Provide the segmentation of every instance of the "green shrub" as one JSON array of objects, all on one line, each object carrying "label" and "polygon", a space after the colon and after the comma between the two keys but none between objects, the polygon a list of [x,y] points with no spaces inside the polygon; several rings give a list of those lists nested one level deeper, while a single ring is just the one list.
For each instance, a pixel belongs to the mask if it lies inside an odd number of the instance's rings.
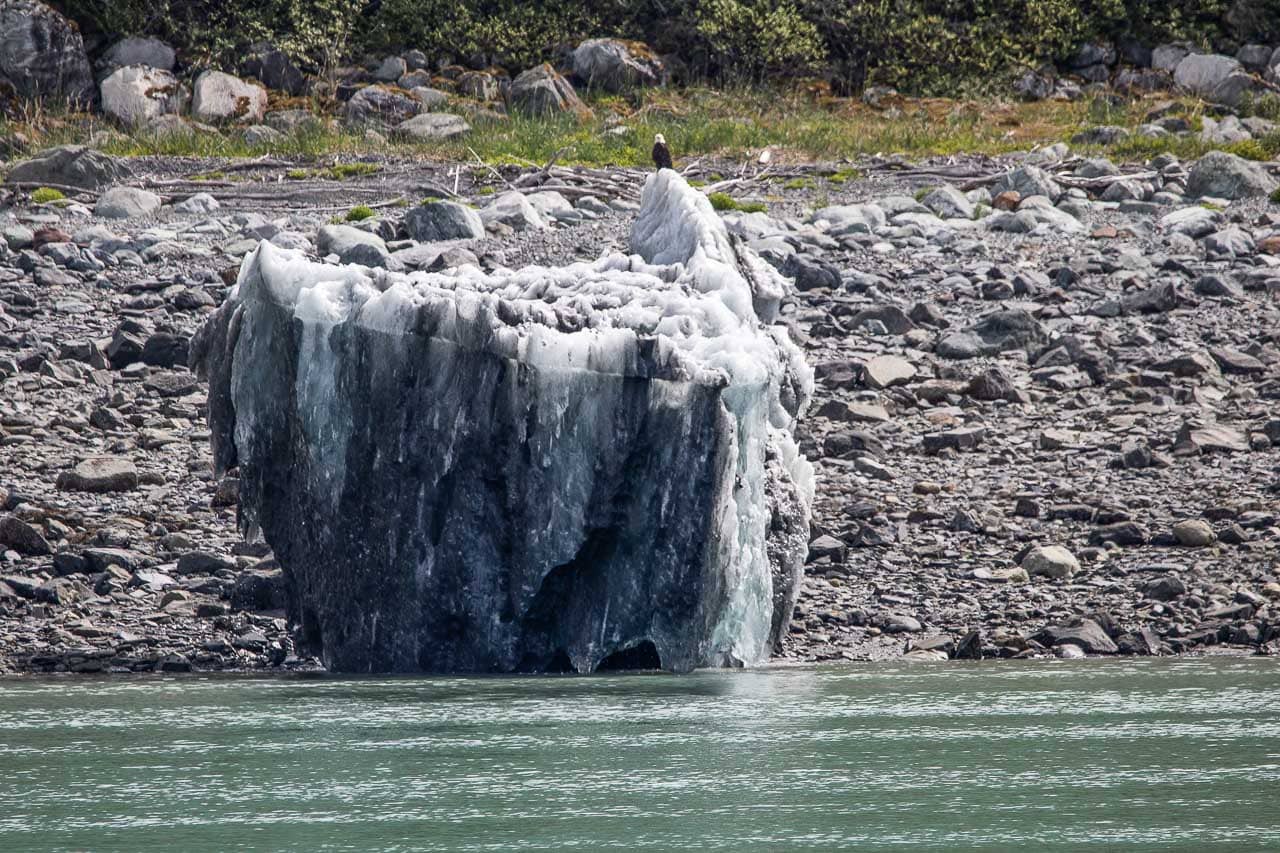
[{"label": "green shrub", "polygon": [[365,205],[357,205],[349,210],[344,219],[349,222],[361,221],[372,218],[376,215],[374,210]]},{"label": "green shrub", "polygon": [[91,33],[99,33],[108,38],[137,34],[154,35],[173,45],[188,65],[212,64],[234,69],[245,48],[257,41],[272,41],[299,62],[314,69],[348,51],[351,37],[365,0],[63,0],[53,4]]},{"label": "green shrub", "polygon": [[767,211],[767,205],[762,202],[746,202],[738,201],[728,194],[723,192],[713,192],[707,196],[714,210],[721,212],[730,211],[737,211],[749,213]]},{"label": "green shrub", "polygon": [[713,192],[707,196],[713,208],[718,211],[728,211],[735,210],[737,206],[736,202],[729,194],[722,192]]},{"label": "green shrub", "polygon": [[1280,188],[1278,188],[1270,194],[1269,201],[1274,204],[1280,205]]},{"label": "green shrub", "polygon": [[1245,159],[1263,161],[1270,159],[1266,149],[1260,141],[1255,139],[1249,139],[1231,143],[1225,146],[1223,150]]},{"label": "green shrub", "polygon": [[375,163],[359,162],[336,164],[325,171],[326,176],[335,180],[341,180],[353,177],[369,175],[380,171],[381,166]]},{"label": "green shrub", "polygon": [[43,204],[61,200],[66,197],[61,191],[47,187],[40,187],[33,191],[30,195],[32,201],[37,204]]}]

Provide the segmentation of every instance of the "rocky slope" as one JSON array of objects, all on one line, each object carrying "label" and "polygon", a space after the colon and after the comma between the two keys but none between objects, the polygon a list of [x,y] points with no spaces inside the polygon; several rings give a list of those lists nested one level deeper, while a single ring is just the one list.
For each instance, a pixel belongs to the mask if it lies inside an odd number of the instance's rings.
[{"label": "rocky slope", "polygon": [[[984,161],[949,163],[791,194],[764,214],[728,214],[728,224],[797,283],[781,317],[817,369],[817,398],[798,434],[819,481],[807,577],[781,658],[815,660],[884,656],[947,657],[1194,652],[1225,644],[1243,650],[1273,649],[1277,634],[1280,438],[1280,209],[1264,200],[1276,181],[1266,167],[1218,158],[1192,166],[1167,159],[1129,166],[1072,159],[1061,149],[999,164],[990,179],[965,177],[988,168]],[[297,655],[284,613],[279,569],[263,546],[242,541],[235,528],[236,479],[214,479],[206,419],[209,389],[185,368],[190,335],[227,295],[227,271],[261,239],[350,261],[402,269],[568,262],[625,246],[640,177],[620,170],[590,192],[507,192],[469,216],[383,208],[377,220],[335,226],[328,218],[356,197],[374,200],[442,181],[427,168],[394,165],[390,181],[312,186],[273,201],[268,193],[223,201],[155,185],[168,199],[135,187],[219,164],[135,161],[131,177],[82,153],[49,166],[38,180],[95,187],[124,179],[135,190],[93,190],[86,203],[35,206],[17,193],[0,221],[0,670],[175,670],[315,665]]]}]

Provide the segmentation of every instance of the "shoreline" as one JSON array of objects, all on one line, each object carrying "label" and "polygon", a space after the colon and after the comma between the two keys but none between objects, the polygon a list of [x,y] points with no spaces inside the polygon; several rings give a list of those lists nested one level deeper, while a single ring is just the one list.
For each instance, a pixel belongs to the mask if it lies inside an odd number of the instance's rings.
[{"label": "shoreline", "polygon": [[[922,201],[944,183],[939,173],[998,174],[1028,161],[967,156],[889,169],[861,160],[862,178],[833,181],[813,169],[808,186],[788,188],[758,167],[720,159],[695,165],[702,175],[742,173],[732,194],[767,206],[765,215],[726,213],[734,227],[798,280],[798,292],[782,317],[819,375],[816,397],[796,437],[819,471],[809,565],[791,634],[774,662],[785,665],[900,657],[910,640],[913,658],[1049,656],[1063,646],[1125,649],[1124,637],[1162,654],[1232,647],[1274,650],[1280,638],[1276,609],[1279,505],[1267,474],[1280,468],[1280,441],[1270,442],[1277,374],[1277,305],[1258,246],[1275,227],[1265,199],[1229,202],[1221,212],[1200,207],[1217,228],[1249,231],[1253,250],[1229,258],[1206,255],[1205,239],[1171,233],[1160,220],[1194,200],[1110,202],[1065,193],[1056,210],[1078,212],[1079,230],[1023,233],[942,220]],[[3,229],[61,227],[73,249],[12,249],[0,261],[0,493],[0,506],[33,551],[0,564],[0,673],[51,669],[262,672],[297,660],[279,602],[279,570],[263,547],[244,543],[235,530],[233,490],[211,477],[203,384],[185,370],[185,341],[227,290],[223,274],[259,236],[304,247],[343,203],[399,199],[450,178],[450,167],[381,160],[381,169],[343,182],[295,181],[285,204],[229,194],[219,205],[106,221],[76,202],[0,209]],[[623,244],[631,219],[625,190],[643,171],[613,169],[619,191],[589,218],[571,203],[551,229],[499,230],[474,243],[423,248],[394,233],[403,209],[377,207],[392,244],[433,263],[441,250],[470,252],[482,264],[565,263]],[[1043,340],[959,359],[939,354],[941,342],[995,310],[1028,317]],[[225,160],[133,159],[134,185],[167,181],[174,202],[198,193],[188,176],[227,167]],[[60,490],[56,482],[87,455],[123,462],[120,491]],[[1176,451],[1183,425],[1201,420],[1227,426],[1244,444]],[[1030,548],[1053,545],[1070,551],[1069,576],[1016,575]],[[894,222],[817,227],[806,219],[821,206],[856,219],[869,203]],[[468,174],[459,191],[480,207],[506,188],[492,174]],[[1174,299],[1130,312],[1105,307],[1159,287],[1174,278]],[[1088,618],[1102,633],[1041,643],[1044,629]],[[291,163],[245,167],[245,184],[270,190]],[[1198,519],[1210,528],[1203,545],[1180,545],[1173,526]],[[1032,160],[1066,181],[1086,160]],[[1237,285],[1219,296],[1201,292],[1201,280],[1224,274]],[[1185,186],[1188,164],[1173,163],[1160,183]],[[1115,467],[1134,443],[1145,467]],[[565,169],[563,175],[594,182],[594,171]],[[982,639],[959,648],[974,629]],[[529,169],[501,177],[516,183]]]}]

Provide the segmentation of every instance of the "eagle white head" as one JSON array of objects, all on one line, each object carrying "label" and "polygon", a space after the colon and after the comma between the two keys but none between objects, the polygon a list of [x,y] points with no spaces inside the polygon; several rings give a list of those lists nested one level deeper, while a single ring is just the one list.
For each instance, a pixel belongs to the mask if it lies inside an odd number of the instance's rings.
[{"label": "eagle white head", "polygon": [[666,144],[666,141],[662,133],[655,133],[654,140],[655,144]]}]

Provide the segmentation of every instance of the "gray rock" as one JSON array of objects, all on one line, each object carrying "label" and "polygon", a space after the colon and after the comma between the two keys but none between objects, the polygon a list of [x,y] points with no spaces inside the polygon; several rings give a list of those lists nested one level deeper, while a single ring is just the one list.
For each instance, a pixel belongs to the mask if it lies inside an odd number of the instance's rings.
[{"label": "gray rock", "polygon": [[547,227],[541,216],[522,193],[515,191],[509,191],[494,198],[492,202],[479,212],[480,217],[486,226],[497,223],[508,226],[517,231],[529,229],[539,229]]},{"label": "gray rock", "polygon": [[41,151],[31,159],[16,164],[8,173],[5,180],[11,183],[59,184],[94,190],[129,177],[130,173],[121,160],[84,146],[62,146]]},{"label": "gray rock", "polygon": [[500,85],[494,75],[487,72],[477,71],[471,71],[463,74],[456,81],[457,91],[462,95],[482,101],[492,101],[500,96]]},{"label": "gray rock", "polygon": [[282,610],[287,607],[287,588],[282,572],[278,569],[257,569],[240,573],[236,578],[230,597],[230,606],[233,611],[263,611]]},{"label": "gray rock", "polygon": [[1231,57],[1206,54],[1191,54],[1184,57],[1173,71],[1174,83],[1181,88],[1202,97],[1209,97],[1218,86],[1232,74],[1243,70],[1240,62]]},{"label": "gray rock", "polygon": [[1166,574],[1150,582],[1143,587],[1143,595],[1150,600],[1165,602],[1173,600],[1185,594],[1187,590],[1185,583],[1175,575]]},{"label": "gray rock", "polygon": [[137,65],[118,68],[101,83],[101,105],[104,113],[127,126],[137,126],[158,116],[179,113],[184,109],[189,96],[186,90],[169,71]]},{"label": "gray rock", "polygon": [[1269,63],[1274,48],[1265,45],[1253,44],[1245,44],[1237,51],[1236,58],[1248,71],[1259,73],[1265,71]]},{"label": "gray rock", "polygon": [[220,208],[219,202],[211,195],[207,193],[196,193],[181,201],[174,204],[173,209],[179,213],[200,215],[213,213]]},{"label": "gray rock", "polygon": [[1194,197],[1222,198],[1231,200],[1267,196],[1280,186],[1280,182],[1273,178],[1261,164],[1221,151],[1215,151],[1202,156],[1190,170],[1187,183],[1187,195]]},{"label": "gray rock", "polygon": [[378,81],[386,83],[394,83],[409,70],[404,59],[398,56],[390,56],[385,58],[374,72],[374,76]]},{"label": "gray rock", "polygon": [[1159,223],[1162,230],[1172,234],[1180,234],[1197,239],[1205,236],[1216,230],[1223,219],[1221,212],[1198,206],[1193,206],[1176,210],[1162,217]]},{"label": "gray rock", "polygon": [[937,353],[945,358],[961,359],[972,358],[981,355],[994,355],[1019,348],[1035,355],[1048,344],[1048,333],[1040,323],[1028,312],[1022,309],[1009,309],[994,312],[983,317],[979,322],[965,330],[944,335],[939,342],[936,349]]},{"label": "gray rock", "polygon": [[247,144],[253,146],[264,146],[277,144],[285,139],[285,134],[270,126],[263,124],[261,125],[252,125],[244,130],[243,137]]},{"label": "gray rock", "polygon": [[110,219],[125,219],[152,215],[164,204],[160,196],[145,190],[131,187],[112,187],[99,198],[94,209],[94,215]]},{"label": "gray rock", "polygon": [[1063,645],[1077,646],[1089,654],[1115,654],[1119,649],[1098,622],[1090,619],[1084,619],[1073,625],[1046,626],[1038,636],[1045,645],[1056,647]]},{"label": "gray rock", "polygon": [[1190,52],[1186,46],[1179,44],[1165,44],[1155,47],[1152,52],[1151,61],[1152,68],[1165,72],[1172,73]]},{"label": "gray rock", "polygon": [[481,239],[486,235],[484,224],[478,212],[468,206],[453,201],[434,201],[409,210],[405,216],[405,227],[411,237],[416,240],[426,242],[460,239]]},{"label": "gray rock", "polygon": [[104,53],[99,61],[99,67],[112,70],[128,66],[142,66],[171,72],[175,65],[175,53],[172,47],[156,38],[131,36],[120,40],[114,44]]},{"label": "gray rock", "polygon": [[292,109],[268,112],[264,117],[264,124],[283,133],[289,133],[308,126],[319,126],[320,121],[312,111],[302,109]]},{"label": "gray rock", "polygon": [[1061,187],[1042,169],[1036,166],[1026,165],[1013,170],[1001,176],[990,189],[995,194],[1007,191],[1015,191],[1025,198],[1029,196],[1044,196],[1055,202],[1061,194]]},{"label": "gray rock", "polygon": [[279,90],[295,96],[306,93],[306,78],[289,56],[272,44],[265,42],[258,42],[251,46],[246,57],[241,66],[243,72],[248,76],[256,79],[269,89]]},{"label": "gray rock", "polygon": [[45,4],[31,0],[4,0],[0,5],[0,80],[7,80],[21,99],[61,99],[87,106],[94,100],[95,88],[92,73],[78,27]]},{"label": "gray rock", "polygon": [[1230,74],[1216,84],[1206,97],[1210,102],[1235,107],[1241,107],[1248,101],[1252,101],[1266,95],[1280,96],[1280,89],[1265,82],[1245,71],[1241,70]]},{"label": "gray rock", "polygon": [[262,122],[267,106],[267,92],[263,87],[219,71],[205,71],[195,80],[192,107],[193,116],[202,121],[235,121],[257,123]]},{"label": "gray rock", "polygon": [[419,86],[410,88],[410,94],[419,101],[423,110],[430,111],[446,105],[449,101],[449,94],[437,89],[424,86]]},{"label": "gray rock", "polygon": [[318,251],[321,255],[333,254],[338,256],[340,262],[375,267],[386,267],[389,254],[385,242],[376,235],[360,229],[340,224],[330,224],[322,227],[317,234],[316,242]]},{"label": "gray rock", "polygon": [[422,103],[416,99],[381,86],[367,86],[356,92],[344,107],[344,120],[350,124],[360,124],[375,122],[396,125],[418,114],[422,108]]},{"label": "gray rock", "polygon": [[511,82],[510,101],[513,110],[531,115],[552,115],[564,113],[573,113],[580,116],[590,115],[590,111],[577,95],[571,84],[548,64],[544,63],[520,74]]},{"label": "gray rock", "polygon": [[864,377],[868,386],[874,389],[882,389],[908,383],[916,376],[917,370],[911,363],[900,357],[891,355],[882,355],[871,359],[864,367]]},{"label": "gray rock", "polygon": [[396,125],[395,130],[396,135],[409,140],[425,142],[451,139],[465,135],[471,131],[470,125],[460,116],[448,113],[423,113],[412,117]]},{"label": "gray rock", "polygon": [[572,74],[589,88],[598,88],[608,92],[617,93],[641,87],[660,85],[665,78],[665,69],[660,59],[645,45],[609,38],[598,38],[582,42],[571,54]]},{"label": "gray rock", "polygon": [[975,212],[975,206],[961,191],[949,185],[945,185],[931,190],[922,200],[923,205],[940,217],[947,218],[972,219]]},{"label": "gray rock", "polygon": [[12,515],[0,516],[0,553],[5,548],[11,548],[21,554],[32,556],[44,556],[52,553],[52,548],[40,530],[34,526]]},{"label": "gray rock", "polygon": [[1173,524],[1172,533],[1180,545],[1187,547],[1204,547],[1213,543],[1216,539],[1213,529],[1208,523],[1200,519],[1187,519]]},{"label": "gray rock", "polygon": [[1023,557],[1020,566],[1031,576],[1044,576],[1053,579],[1069,578],[1080,570],[1079,562],[1071,552],[1059,545],[1035,547]]},{"label": "gray rock", "polygon": [[113,457],[92,457],[77,464],[72,470],[63,472],[58,476],[56,484],[58,489],[70,491],[97,493],[128,491],[138,488],[139,482],[138,472],[130,460]]}]

